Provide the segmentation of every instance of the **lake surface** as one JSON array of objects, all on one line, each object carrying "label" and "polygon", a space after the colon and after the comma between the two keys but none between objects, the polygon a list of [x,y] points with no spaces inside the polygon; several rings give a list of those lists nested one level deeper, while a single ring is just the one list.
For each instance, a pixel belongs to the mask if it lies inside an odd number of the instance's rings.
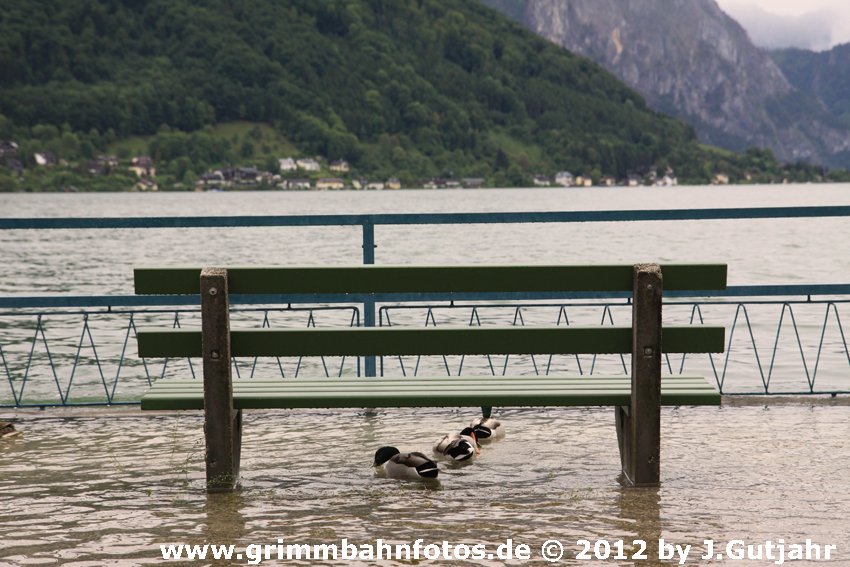
[{"label": "lake surface", "polygon": [[[847,232],[847,218],[815,219],[787,219],[650,222],[495,225],[378,226],[376,230],[376,262],[386,264],[439,263],[507,263],[521,261],[531,263],[632,262],[638,260],[728,262],[731,285],[782,283],[849,283],[850,239],[839,237]],[[0,194],[0,215],[5,217],[289,215],[394,213],[608,210],[781,206],[849,205],[850,184],[738,187],[716,187],[391,191],[373,192],[125,193],[103,194]],[[10,276],[0,281],[0,295],[74,292],[80,294],[132,293],[130,271],[134,265],[203,262],[239,263],[250,257],[256,264],[349,264],[362,262],[360,227],[287,227],[275,228],[113,230],[3,231],[0,236],[0,259]]]},{"label": "lake surface", "polygon": [[[847,397],[834,400],[725,401],[722,408],[664,408],[661,489],[624,489],[618,482],[619,462],[612,409],[500,410],[508,432],[504,441],[484,448],[480,460],[469,467],[442,467],[438,486],[377,479],[369,466],[375,449],[386,444],[427,452],[438,438],[474,417],[472,410],[290,411],[248,412],[243,441],[242,492],[208,497],[203,491],[203,438],[201,417],[195,413],[146,415],[133,408],[18,410],[0,409],[0,420],[13,419],[24,435],[0,441],[0,565],[140,565],[161,563],[160,544],[232,544],[242,551],[250,544],[338,544],[341,539],[367,545],[380,538],[392,542],[487,544],[489,552],[508,539],[530,546],[532,560],[506,563],[544,565],[539,548],[548,540],[559,540],[568,548],[561,564],[595,564],[575,557],[578,539],[664,541],[693,546],[687,564],[699,564],[709,538],[719,547],[730,541],[836,544],[831,565],[850,565],[850,477],[846,472],[850,453]],[[719,261],[730,265],[730,284],[850,283],[850,220],[841,218],[732,221],[377,227],[377,263],[559,263],[639,261]],[[0,217],[395,213],[414,212],[593,210],[850,204],[849,185],[767,187],[283,193],[0,195]],[[29,231],[0,231],[1,296],[130,294],[133,265],[173,263],[176,250],[182,263],[341,264],[360,263],[360,232],[358,227],[325,228]],[[18,369],[21,343],[11,317],[0,317],[0,344]],[[848,362],[836,348],[819,371],[839,387],[848,383]],[[809,350],[817,341],[823,306],[809,314],[800,313],[803,345]],[[771,305],[755,337],[771,345],[782,306]],[[791,375],[799,370],[799,354],[792,351],[775,361]],[[657,550],[650,546],[650,559],[612,564],[659,565]],[[772,559],[723,561],[731,565],[772,565]],[[502,565],[501,560],[428,563]],[[262,565],[294,564],[271,559]],[[208,560],[188,564],[230,564]],[[739,373],[753,374],[752,362]],[[79,324],[67,337],[77,340]],[[780,338],[795,344],[792,333]]]}]

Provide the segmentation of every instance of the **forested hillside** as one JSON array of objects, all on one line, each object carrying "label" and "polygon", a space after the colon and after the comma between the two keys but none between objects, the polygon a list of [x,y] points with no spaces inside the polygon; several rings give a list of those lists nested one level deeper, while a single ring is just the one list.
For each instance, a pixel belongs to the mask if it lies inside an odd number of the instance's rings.
[{"label": "forested hillside", "polygon": [[431,176],[479,175],[498,185],[527,185],[530,175],[538,171],[570,170],[579,173],[616,176],[671,166],[683,180],[707,181],[721,162],[726,169],[745,167],[738,157],[702,150],[688,126],[649,110],[642,98],[597,65],[545,41],[477,2],[462,0],[149,0],[14,0],[0,3],[0,138],[18,141],[25,166],[32,161],[31,153],[47,146],[66,160],[86,159],[124,138],[145,135],[161,169],[181,181],[198,175],[211,166],[255,159],[255,148],[213,136],[211,125],[237,121],[269,124],[301,154],[348,160],[357,173],[412,179]]}]

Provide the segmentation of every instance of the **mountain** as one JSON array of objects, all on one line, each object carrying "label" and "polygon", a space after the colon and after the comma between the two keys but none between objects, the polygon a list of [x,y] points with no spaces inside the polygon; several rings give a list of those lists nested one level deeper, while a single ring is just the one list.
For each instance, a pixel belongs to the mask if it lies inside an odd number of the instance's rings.
[{"label": "mountain", "polygon": [[715,0],[496,0],[482,0],[542,36],[601,64],[645,96],[651,107],[679,117],[693,126],[703,141],[737,151],[753,146],[770,148],[783,161],[804,160],[839,167],[850,167],[850,139],[847,128],[836,126],[833,118],[817,97],[792,85],[766,51],[755,47],[742,27],[720,9]]},{"label": "mountain", "polygon": [[[75,187],[108,189],[125,182],[115,172],[128,173],[130,158],[146,152],[155,160],[160,187],[189,187],[210,169],[231,165],[277,170],[277,157],[321,157],[323,162],[345,158],[351,165],[351,176],[378,178],[399,177],[408,187],[425,177],[479,177],[496,186],[529,186],[533,175],[566,170],[598,181],[603,175],[649,174],[673,168],[681,182],[708,183],[718,173],[751,181],[816,180],[823,177],[817,168],[782,168],[767,151],[752,150],[742,157],[700,144],[690,126],[650,109],[642,97],[597,64],[540,38],[498,12],[470,0],[19,0],[3,4],[0,38],[0,191]],[[39,166],[34,154],[46,152],[58,167]],[[121,162],[97,154],[114,150]]]},{"label": "mountain", "polygon": [[818,97],[837,120],[850,125],[850,44],[841,44],[827,51],[817,52],[799,49],[788,49],[772,51],[771,55],[792,85],[801,91],[811,93]]},{"label": "mountain", "polygon": [[[708,158],[686,125],[648,109],[643,98],[597,65],[544,41],[491,9],[465,0],[241,0],[126,0],[23,0],[6,3],[0,21],[0,137],[34,138],[33,148],[67,138],[60,153],[86,153],[127,136],[153,136],[158,159],[167,160],[189,155],[190,161],[168,169],[176,175],[201,174],[209,165],[239,157],[249,162],[254,154],[250,144],[235,152],[205,138],[205,129],[222,122],[241,121],[271,124],[305,155],[348,159],[359,174],[412,177],[478,175],[508,184],[528,184],[531,174],[566,169],[579,173],[620,175],[653,167],[674,166],[681,177],[707,180],[702,163]],[[196,138],[178,137],[176,132],[197,132]]]}]

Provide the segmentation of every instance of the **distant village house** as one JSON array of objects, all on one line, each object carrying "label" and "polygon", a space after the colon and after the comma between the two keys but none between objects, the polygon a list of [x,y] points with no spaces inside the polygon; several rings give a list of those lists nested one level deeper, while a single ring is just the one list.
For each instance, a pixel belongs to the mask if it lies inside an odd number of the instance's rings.
[{"label": "distant village house", "polygon": [[556,174],[555,179],[555,184],[565,187],[571,187],[574,183],[574,177],[572,173],[568,171],[561,171]]},{"label": "distant village house", "polygon": [[19,147],[15,141],[4,140],[0,142],[0,158],[11,157],[17,155]]},{"label": "distant village house", "polygon": [[322,178],[317,181],[316,186],[317,189],[325,190],[332,189],[344,189],[345,185],[344,180],[337,178]]},{"label": "distant village house", "polygon": [[312,158],[304,158],[297,160],[296,164],[299,169],[306,171],[316,172],[320,171],[321,167],[318,161]]},{"label": "distant village house", "polygon": [[279,164],[279,170],[282,172],[289,172],[297,170],[298,167],[295,160],[290,157],[285,157],[287,158],[282,158],[278,160]]},{"label": "distant village house", "polygon": [[678,185],[678,181],[676,177],[669,174],[666,174],[655,182],[657,186],[670,187]]},{"label": "distant village house", "polygon": [[307,190],[311,189],[311,183],[309,179],[291,179],[284,182],[286,184],[286,188],[292,190]]},{"label": "distant village house", "polygon": [[551,181],[548,176],[539,174],[534,176],[533,181],[533,185],[541,187],[548,187],[551,185]]},{"label": "distant village house", "polygon": [[581,175],[576,177],[575,184],[580,187],[593,187],[593,182],[592,177],[587,175]]},{"label": "distant village house", "polygon": [[109,175],[118,165],[118,161],[117,157],[109,155],[98,155],[93,160],[89,160],[85,166],[85,171],[92,175]]},{"label": "distant village house", "polygon": [[152,191],[150,192],[158,191],[158,187],[155,181],[147,177],[142,177],[134,186],[134,190],[139,191]]},{"label": "distant village house", "polygon": [[348,161],[343,160],[332,161],[329,167],[330,171],[341,173],[345,173],[349,172],[350,168]]},{"label": "distant village house", "polygon": [[132,158],[129,170],[137,175],[137,177],[156,177],[156,171],[152,157],[146,156],[137,156]]},{"label": "distant village house", "polygon": [[52,166],[58,164],[58,158],[53,152],[49,151],[42,152],[38,152],[33,155],[37,165],[42,166]]}]

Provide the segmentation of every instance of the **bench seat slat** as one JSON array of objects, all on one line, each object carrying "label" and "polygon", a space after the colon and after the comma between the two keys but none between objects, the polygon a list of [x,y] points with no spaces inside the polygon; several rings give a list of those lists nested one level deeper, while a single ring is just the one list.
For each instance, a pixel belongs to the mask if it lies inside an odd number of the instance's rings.
[{"label": "bench seat slat", "polygon": [[[509,377],[493,383],[477,382],[466,383],[464,378],[456,378],[457,384],[447,385],[443,379],[395,380],[384,379],[380,385],[364,378],[341,380],[336,384],[321,384],[317,381],[300,383],[296,380],[250,386],[250,380],[238,380],[234,382],[234,407],[238,409],[388,407],[471,407],[485,405],[505,407],[543,406],[629,405],[631,385],[629,376],[604,380],[597,384],[583,382],[570,384],[570,379],[561,377],[546,380],[545,388],[532,389],[526,377]],[[203,382],[159,380],[142,399],[142,410],[203,409]],[[699,383],[696,377],[665,377],[662,381],[661,404],[666,405],[720,405],[720,395],[712,385],[704,379]]]},{"label": "bench seat slat", "polygon": [[[632,350],[632,331],[630,327],[564,327],[540,327],[362,328],[257,329],[231,331],[232,353],[236,357],[325,356],[347,356],[537,354],[627,354]],[[139,357],[201,357],[201,331],[189,329],[168,329],[164,330],[139,330],[138,335]],[[725,327],[693,326],[678,327],[672,326],[662,329],[662,350],[668,353],[687,353],[724,352]]]},{"label": "bench seat slat", "polygon": [[[437,376],[402,376],[356,377],[352,376],[334,377],[262,378],[243,378],[234,380],[242,387],[262,386],[275,386],[283,383],[297,385],[319,385],[337,386],[350,382],[358,383],[362,381],[374,385],[385,383],[395,383],[402,380],[408,383],[420,382],[433,384],[445,382],[449,383],[461,381],[469,383],[477,382],[493,382],[523,380],[529,383],[553,383],[561,380],[577,384],[585,383],[589,384],[613,382],[618,384],[630,378],[626,375],[565,375],[561,374],[541,375],[529,374],[531,375],[474,375],[452,376],[441,375]],[[201,382],[202,378],[168,378],[157,382],[161,387],[179,387],[185,385],[193,386]],[[665,375],[662,380],[675,380],[679,383],[692,383],[704,384],[706,380],[703,376]]]},{"label": "bench seat slat", "polygon": [[[624,388],[621,383],[606,382],[592,383],[577,383],[554,381],[529,381],[522,379],[511,381],[465,383],[461,378],[452,382],[418,382],[410,383],[406,380],[403,381],[405,391],[433,391],[434,387],[446,391],[459,391],[477,388],[526,389],[530,387],[538,387],[581,390],[586,389],[606,390]],[[365,386],[358,382],[342,381],[337,385],[282,384],[270,385],[238,385],[239,390],[243,392],[272,392],[284,390],[289,391],[315,392],[330,391],[338,392],[345,391],[361,391]],[[170,393],[193,392],[197,390],[197,386],[189,384],[182,384],[178,386],[163,385],[159,390]],[[398,386],[394,383],[370,383],[368,386],[370,391],[380,392],[397,390]],[[684,382],[676,384],[677,389],[688,390],[686,389],[704,390],[706,386],[704,380],[702,383],[694,382]]]},{"label": "bench seat slat", "polygon": [[[551,384],[535,382],[529,383],[523,381],[514,383],[475,384],[472,389],[480,389],[484,391],[489,388],[512,389],[544,388],[580,390],[584,389],[611,390],[621,389],[622,385],[605,383],[594,385],[586,384],[574,385],[559,383]],[[457,383],[459,384],[421,384],[405,385],[405,391],[433,391],[436,387],[442,391],[465,391],[471,389],[469,384]],[[340,392],[351,391],[355,392],[361,390],[362,386],[354,383],[337,387],[322,387],[318,388],[309,386],[289,387],[284,391],[319,392],[325,391]],[[163,394],[195,392],[197,388],[190,386],[182,386],[180,387],[164,387],[156,391]],[[273,387],[266,386],[258,387],[249,387],[240,387],[241,392],[270,392],[283,391]],[[398,389],[395,385],[389,384],[382,385],[371,385],[370,391],[377,392],[394,391]],[[679,384],[677,389],[686,390],[706,390],[704,385],[693,383]]]},{"label": "bench seat slat", "polygon": [[[631,291],[633,286],[633,265],[615,265],[445,266],[381,266],[235,267],[227,268],[230,294],[393,293],[442,292],[450,293]],[[134,270],[135,292],[139,294],[199,294],[200,267],[141,267]],[[706,291],[726,289],[727,269],[726,264],[662,264],[664,290]]]},{"label": "bench seat slat", "polygon": [[[606,389],[623,387],[623,380],[562,380],[558,378],[540,378],[526,377],[508,378],[500,380],[468,380],[464,377],[446,380],[426,380],[407,378],[380,381],[353,379],[329,380],[322,382],[309,382],[298,380],[279,380],[275,382],[255,383],[250,380],[241,380],[237,382],[240,391],[249,392],[274,391],[283,387],[288,391],[357,390],[368,386],[371,391],[377,391],[397,389],[399,383],[403,383],[405,388],[411,390],[418,388],[425,389],[441,388],[445,390],[453,390],[495,387],[506,388],[510,387],[521,388],[562,388],[566,385],[575,388]],[[175,383],[168,381],[158,387],[159,390],[173,392],[192,392],[198,388],[198,383],[182,381]],[[705,389],[706,385],[705,378],[683,379],[677,378],[675,382],[677,389]]]},{"label": "bench seat slat", "polygon": [[[484,405],[496,407],[516,407],[629,406],[630,394],[625,392],[619,393],[586,391],[581,393],[552,391],[548,392],[524,393],[511,392],[467,395],[453,394],[450,398],[438,395],[424,396],[419,394],[412,396],[401,394],[394,396],[379,396],[365,394],[361,396],[346,394],[326,397],[319,399],[312,396],[294,396],[243,395],[234,400],[234,409],[300,409],[386,408],[443,407],[478,407]],[[179,398],[172,397],[160,399],[151,398],[144,402],[143,410],[203,410],[203,396]],[[719,401],[708,395],[685,392],[662,393],[661,405],[720,405]]]}]

